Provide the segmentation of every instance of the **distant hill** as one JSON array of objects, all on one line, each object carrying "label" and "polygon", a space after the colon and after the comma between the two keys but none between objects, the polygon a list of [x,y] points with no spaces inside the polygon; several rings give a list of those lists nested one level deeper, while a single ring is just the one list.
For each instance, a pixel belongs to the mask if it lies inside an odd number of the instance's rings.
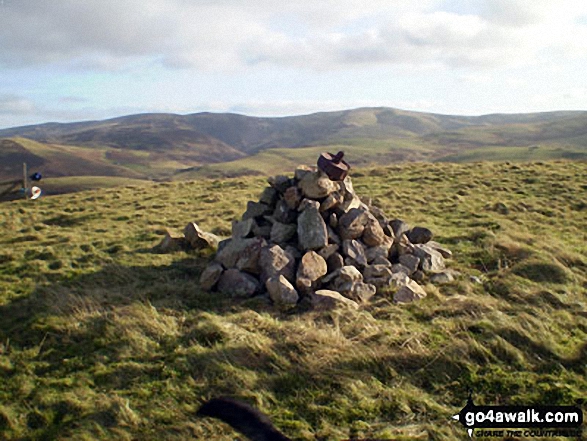
[{"label": "distant hill", "polygon": [[356,109],[299,116],[272,118],[252,117],[234,114],[199,113],[186,115],[164,114],[140,114],[99,121],[67,123],[50,123],[0,130],[0,180],[20,173],[22,161],[44,169],[47,176],[110,176],[145,179],[170,178],[192,178],[204,175],[229,175],[253,173],[270,173],[282,166],[282,160],[315,162],[315,156],[322,150],[344,149],[354,165],[374,163],[381,164],[402,161],[465,161],[472,160],[560,158],[587,159],[587,112],[559,112],[470,116],[442,115],[385,108],[360,108]]}]

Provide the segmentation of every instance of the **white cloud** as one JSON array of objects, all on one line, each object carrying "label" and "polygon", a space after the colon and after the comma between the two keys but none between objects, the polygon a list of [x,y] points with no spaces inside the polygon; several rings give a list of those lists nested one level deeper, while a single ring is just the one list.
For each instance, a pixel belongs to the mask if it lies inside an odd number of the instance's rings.
[{"label": "white cloud", "polygon": [[23,97],[11,94],[0,95],[0,114],[5,115],[29,115],[35,113],[36,109],[34,103],[27,99]]},{"label": "white cloud", "polygon": [[281,2],[270,0],[199,0],[107,0],[93,1],[61,0],[57,2],[42,0],[6,0],[0,11],[0,66],[6,68],[52,64],[58,66],[96,70],[116,70],[145,59],[155,60],[170,68],[191,68],[227,71],[261,65],[270,65],[325,70],[379,64],[419,66],[426,65],[481,68],[535,63],[544,50],[557,51],[563,56],[584,57],[587,50],[587,25],[579,19],[587,10],[587,3],[581,0],[469,0],[466,8],[446,10],[442,1],[336,0]]}]

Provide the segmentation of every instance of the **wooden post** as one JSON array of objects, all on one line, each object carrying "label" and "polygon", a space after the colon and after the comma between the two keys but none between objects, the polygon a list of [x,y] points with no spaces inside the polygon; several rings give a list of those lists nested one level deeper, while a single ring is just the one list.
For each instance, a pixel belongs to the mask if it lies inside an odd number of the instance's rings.
[{"label": "wooden post", "polygon": [[27,167],[26,163],[23,163],[23,182],[24,194],[24,198],[27,199],[27,178],[28,180],[27,173]]}]

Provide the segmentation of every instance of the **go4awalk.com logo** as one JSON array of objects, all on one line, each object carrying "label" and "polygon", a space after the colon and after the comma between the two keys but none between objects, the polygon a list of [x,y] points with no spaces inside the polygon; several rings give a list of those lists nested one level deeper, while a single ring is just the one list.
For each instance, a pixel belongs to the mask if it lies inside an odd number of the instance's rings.
[{"label": "go4awalk.com logo", "polygon": [[550,406],[546,405],[526,406],[478,406],[474,404],[470,395],[467,404],[453,418],[461,423],[467,430],[470,437],[476,436],[491,437],[526,437],[530,438],[547,437],[558,437],[563,436],[580,438],[582,434],[583,414],[582,410],[576,406]]}]

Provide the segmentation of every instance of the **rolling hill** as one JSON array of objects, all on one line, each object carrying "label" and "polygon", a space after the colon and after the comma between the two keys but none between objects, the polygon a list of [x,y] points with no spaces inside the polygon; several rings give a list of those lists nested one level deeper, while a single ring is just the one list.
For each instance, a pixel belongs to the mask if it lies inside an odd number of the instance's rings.
[{"label": "rolling hill", "polygon": [[48,123],[0,130],[0,180],[17,177],[24,161],[43,170],[45,176],[109,176],[139,179],[192,179],[204,176],[232,176],[246,174],[269,174],[291,166],[291,161],[313,163],[319,151],[344,149],[353,165],[385,164],[407,161],[537,160],[554,158],[587,159],[587,112],[556,112],[506,115],[458,116],[405,111],[389,108],[361,108],[334,112],[325,112],[299,116],[267,118],[230,114],[199,113],[186,115],[164,114],[145,114],[125,116],[107,120],[69,123]]}]

